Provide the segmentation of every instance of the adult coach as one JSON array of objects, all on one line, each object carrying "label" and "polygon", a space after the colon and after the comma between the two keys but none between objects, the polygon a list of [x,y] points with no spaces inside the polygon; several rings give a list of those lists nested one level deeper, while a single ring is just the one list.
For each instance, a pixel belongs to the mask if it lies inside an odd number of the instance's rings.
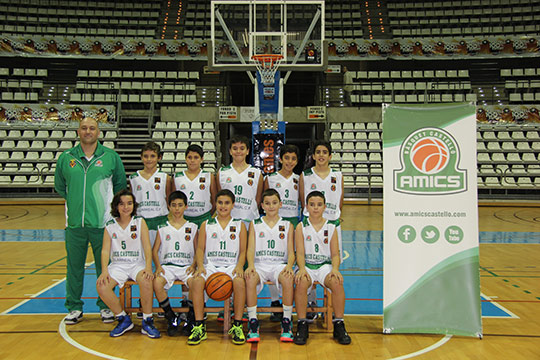
[{"label": "adult coach", "polygon": [[[74,147],[63,152],[57,162],[55,173],[55,189],[66,201],[66,215],[65,246],[67,254],[66,307],[69,313],[63,320],[68,325],[76,324],[83,319],[83,302],[81,298],[83,287],[85,265],[89,242],[93,252],[97,276],[101,274],[101,252],[105,222],[111,218],[110,211],[110,205],[114,194],[127,187],[124,167],[119,156],[115,151],[105,147],[98,142],[100,131],[97,121],[88,117],[81,120],[78,130],[80,143]],[[103,322],[114,322],[113,314],[99,297],[97,301]]]}]

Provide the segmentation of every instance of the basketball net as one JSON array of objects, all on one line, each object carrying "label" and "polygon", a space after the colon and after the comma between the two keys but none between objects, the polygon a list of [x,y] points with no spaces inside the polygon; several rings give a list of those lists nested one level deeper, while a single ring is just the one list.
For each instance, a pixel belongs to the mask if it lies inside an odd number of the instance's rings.
[{"label": "basketball net", "polygon": [[261,83],[266,86],[273,86],[275,82],[275,74],[284,56],[277,54],[258,54],[252,56],[251,59],[255,65],[260,75]]}]

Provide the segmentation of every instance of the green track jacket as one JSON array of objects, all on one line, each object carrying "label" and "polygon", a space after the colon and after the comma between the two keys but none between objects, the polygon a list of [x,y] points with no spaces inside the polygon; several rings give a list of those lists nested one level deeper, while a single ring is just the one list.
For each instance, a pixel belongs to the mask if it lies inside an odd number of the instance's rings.
[{"label": "green track jacket", "polygon": [[104,228],[106,222],[111,219],[110,210],[110,204],[115,193],[127,187],[125,171],[120,156],[114,151],[98,143],[94,156],[90,161],[87,160],[80,144],[63,152],[58,159],[55,174],[55,189],[66,201],[67,227],[74,228],[81,227]]}]

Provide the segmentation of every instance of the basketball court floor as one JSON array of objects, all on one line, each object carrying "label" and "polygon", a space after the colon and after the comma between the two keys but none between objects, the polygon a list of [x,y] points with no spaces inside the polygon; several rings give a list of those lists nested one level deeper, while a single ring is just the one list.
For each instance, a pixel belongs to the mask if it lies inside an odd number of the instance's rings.
[{"label": "basketball court floor", "polygon": [[[136,328],[120,338],[111,339],[108,334],[114,325],[101,323],[95,303],[95,270],[90,252],[83,298],[85,302],[85,318],[80,324],[67,327],[63,325],[65,288],[65,251],[63,245],[64,207],[59,204],[0,203],[0,303],[1,323],[0,356],[5,359],[48,358],[122,358],[127,359],[148,358],[163,359],[181,356],[250,359],[275,359],[279,358],[308,359],[402,359],[414,357],[421,359],[454,359],[458,358],[491,359],[540,359],[540,257],[540,206],[481,206],[479,210],[480,232],[480,267],[484,339],[432,335],[382,335],[382,205],[345,205],[343,232],[345,259],[342,266],[346,291],[346,325],[354,342],[349,346],[339,346],[319,323],[311,325],[308,346],[279,343],[279,324],[270,322],[266,313],[261,316],[261,344],[236,346],[221,334],[221,324],[216,321],[215,314],[208,314],[209,339],[198,346],[187,346],[185,337],[168,338],[165,333],[165,320],[156,318],[156,322],[164,337],[154,340],[140,334],[140,322],[135,319]],[[267,289],[260,296],[259,305],[269,305]],[[179,297],[179,292],[172,292],[171,297]]]}]

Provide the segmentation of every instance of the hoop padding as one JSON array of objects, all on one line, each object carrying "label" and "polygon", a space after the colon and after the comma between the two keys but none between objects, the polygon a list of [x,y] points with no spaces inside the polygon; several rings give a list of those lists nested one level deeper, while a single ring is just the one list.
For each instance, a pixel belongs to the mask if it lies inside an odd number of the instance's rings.
[{"label": "hoop padding", "polygon": [[270,86],[274,85],[275,79],[275,74],[280,64],[283,59],[283,56],[278,54],[256,54],[258,55],[253,55],[251,59],[255,64],[260,75],[262,84]]}]

